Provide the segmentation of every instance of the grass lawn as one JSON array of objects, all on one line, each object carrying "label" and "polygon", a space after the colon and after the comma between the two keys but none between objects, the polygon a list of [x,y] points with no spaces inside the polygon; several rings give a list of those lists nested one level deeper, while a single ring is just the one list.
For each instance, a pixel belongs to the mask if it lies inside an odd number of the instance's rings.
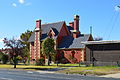
[{"label": "grass lawn", "polygon": [[[43,68],[57,68],[57,66],[53,65],[55,66],[42,66],[30,65],[17,65],[17,67],[16,65],[17,69],[25,69],[36,70],[40,68],[42,69]],[[0,68],[13,69],[13,66],[15,65],[11,65],[7,64],[8,65],[4,64],[0,64]]]},{"label": "grass lawn", "polygon": [[[72,74],[80,74],[83,75],[81,74],[94,75],[103,75],[115,73],[119,73],[120,72],[120,68],[119,68],[115,66],[107,66],[93,67],[79,67],[79,65],[77,64],[59,64],[58,66],[55,64],[50,65],[52,66],[42,66],[28,65],[17,65],[17,69],[32,70],[41,70],[56,69],[60,69],[58,68],[62,69],[55,72],[59,73]],[[13,69],[13,65],[8,65],[0,64],[0,68],[2,68]]]},{"label": "grass lawn", "polygon": [[108,74],[119,73],[120,72],[120,68],[113,66],[101,66],[97,67],[75,67],[67,69],[62,71],[57,71],[61,73],[72,74],[80,74],[83,75],[81,74],[90,75],[104,75]]}]

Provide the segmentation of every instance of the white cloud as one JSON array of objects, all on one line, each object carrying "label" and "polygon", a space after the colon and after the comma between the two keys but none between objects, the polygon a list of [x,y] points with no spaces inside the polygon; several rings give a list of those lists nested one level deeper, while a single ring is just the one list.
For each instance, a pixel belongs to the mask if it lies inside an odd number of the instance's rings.
[{"label": "white cloud", "polygon": [[12,6],[17,7],[17,4],[16,3],[12,3]]},{"label": "white cloud", "polygon": [[24,4],[25,2],[25,0],[19,0],[19,3]]},{"label": "white cloud", "polygon": [[120,11],[120,6],[115,6],[115,11]]},{"label": "white cloud", "polygon": [[27,6],[31,5],[31,3],[29,2],[25,2],[25,0],[16,0],[20,3],[18,4],[16,3],[12,3],[12,6],[16,7],[20,5],[19,4],[21,4]]}]

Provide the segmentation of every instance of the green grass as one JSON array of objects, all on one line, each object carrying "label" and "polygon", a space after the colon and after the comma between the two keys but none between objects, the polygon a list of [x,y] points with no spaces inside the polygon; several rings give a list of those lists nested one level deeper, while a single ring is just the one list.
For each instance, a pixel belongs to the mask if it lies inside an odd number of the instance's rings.
[{"label": "green grass", "polygon": [[[78,64],[58,64],[58,67],[78,67],[80,65]],[[52,65],[56,66],[56,64],[52,64]]]},{"label": "green grass", "polygon": [[[28,69],[26,68],[30,69],[34,68],[32,69],[37,68],[57,68],[57,66],[53,65],[55,66],[42,66],[30,65],[17,65],[16,67],[19,69]],[[0,64],[0,68],[7,68],[12,69],[14,65],[12,65],[6,64],[8,65],[4,64]]]},{"label": "green grass", "polygon": [[94,75],[103,75],[116,73],[120,72],[120,68],[113,66],[115,67],[111,66],[103,66],[99,67],[75,67],[67,69],[63,71],[57,71],[61,73],[72,74],[80,74],[83,75],[81,74]]},{"label": "green grass", "polygon": [[[80,74],[95,75],[103,75],[116,73],[120,72],[120,68],[119,68],[115,66],[107,66],[93,67],[79,67],[79,64],[59,64],[58,66],[55,64],[50,65],[52,66],[42,66],[28,65],[17,65],[17,69],[32,70],[45,70],[57,68],[63,68],[63,70],[61,70],[55,71],[59,73],[74,74]],[[4,65],[5,64],[0,64],[0,68],[2,68],[13,69],[13,65],[8,65],[10,64]]]},{"label": "green grass", "polygon": [[13,68],[13,65],[1,64],[0,63],[0,68],[10,68],[8,69]]},{"label": "green grass", "polygon": [[[20,63],[20,64],[16,66],[18,68],[16,69],[21,69],[34,70],[38,70],[47,69],[60,68],[65,68],[78,66],[78,64],[59,64],[57,67],[57,64],[51,64],[50,66],[44,65],[46,66],[42,66],[30,65],[25,65]],[[13,69],[13,66],[15,65],[5,64],[0,64],[0,68],[2,68]]]}]

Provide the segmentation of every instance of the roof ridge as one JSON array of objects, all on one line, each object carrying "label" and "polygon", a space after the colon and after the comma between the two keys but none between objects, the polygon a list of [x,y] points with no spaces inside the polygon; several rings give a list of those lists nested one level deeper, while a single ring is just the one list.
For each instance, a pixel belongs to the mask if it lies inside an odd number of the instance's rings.
[{"label": "roof ridge", "polygon": [[42,24],[42,26],[45,25],[54,24],[64,22],[66,21],[60,21],[58,22],[48,23]]}]

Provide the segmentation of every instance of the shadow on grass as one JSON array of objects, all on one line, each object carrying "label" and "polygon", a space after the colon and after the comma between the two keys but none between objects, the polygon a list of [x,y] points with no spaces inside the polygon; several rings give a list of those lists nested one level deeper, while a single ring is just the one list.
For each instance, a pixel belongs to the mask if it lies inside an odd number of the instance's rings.
[{"label": "shadow on grass", "polygon": [[67,68],[20,68],[23,69],[27,69],[27,70],[31,69],[36,70],[49,71],[56,71],[65,70]]},{"label": "shadow on grass", "polygon": [[60,65],[57,67],[80,67],[78,66],[72,66],[66,65],[68,66],[64,65]]}]

